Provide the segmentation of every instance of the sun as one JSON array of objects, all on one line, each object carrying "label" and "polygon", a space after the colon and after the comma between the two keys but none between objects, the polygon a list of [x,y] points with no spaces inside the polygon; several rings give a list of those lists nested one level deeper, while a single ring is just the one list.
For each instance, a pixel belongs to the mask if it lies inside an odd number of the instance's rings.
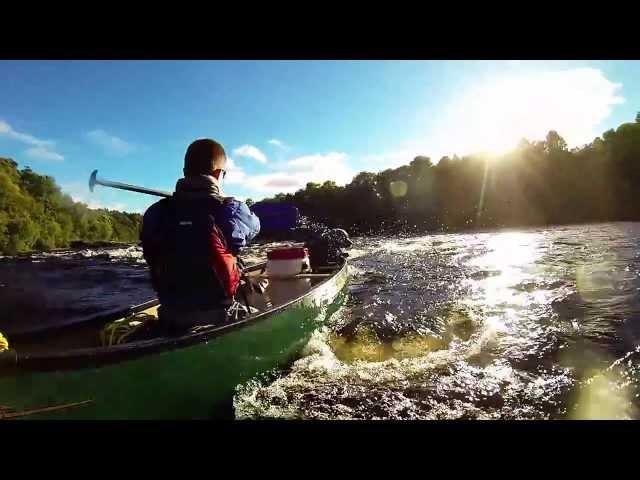
[{"label": "sun", "polygon": [[495,160],[503,156],[515,148],[517,142],[506,139],[496,137],[492,139],[488,137],[484,144],[475,149],[480,153],[487,155],[487,159],[491,160]]},{"label": "sun", "polygon": [[496,156],[500,156],[517,147],[519,141],[524,138],[531,141],[544,139],[549,130],[557,130],[570,145],[585,143],[592,140],[596,134],[595,128],[609,113],[611,106],[624,101],[615,94],[620,85],[609,82],[599,71],[592,69],[574,69],[565,71],[531,71],[514,74],[495,75],[474,83],[459,91],[447,106],[438,124],[438,130],[429,140],[433,150],[462,155],[484,152]]}]

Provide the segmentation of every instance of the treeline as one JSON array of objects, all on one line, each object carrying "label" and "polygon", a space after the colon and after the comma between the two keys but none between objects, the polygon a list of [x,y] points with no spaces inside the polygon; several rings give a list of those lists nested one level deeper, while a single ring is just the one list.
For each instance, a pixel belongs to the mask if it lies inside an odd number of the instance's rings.
[{"label": "treeline", "polygon": [[606,132],[589,144],[570,150],[562,137],[556,131],[550,131],[543,142],[522,140],[516,149],[502,156],[481,154],[441,159],[435,166],[429,157],[418,156],[408,165],[375,173],[361,172],[348,185],[341,187],[330,181],[323,184],[311,183],[294,194],[278,194],[267,202],[289,202],[298,207],[301,213],[313,221],[322,222],[331,227],[341,227],[358,234],[389,231],[404,232],[431,230],[450,230],[591,222],[640,220],[640,113],[634,123],[626,123]]},{"label": "treeline", "polygon": [[101,209],[90,209],[84,204],[75,202],[67,195],[62,193],[52,177],[37,174],[27,167],[19,171],[16,161],[0,157],[0,253],[11,254],[33,250],[47,250],[60,247],[67,247],[73,241],[108,241],[129,242],[137,240],[141,219],[140,214],[126,213]]}]

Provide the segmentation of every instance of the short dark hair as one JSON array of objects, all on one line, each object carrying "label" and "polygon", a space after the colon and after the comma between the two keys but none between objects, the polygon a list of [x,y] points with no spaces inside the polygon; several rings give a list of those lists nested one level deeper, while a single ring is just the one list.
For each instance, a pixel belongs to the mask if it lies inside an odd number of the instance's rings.
[{"label": "short dark hair", "polygon": [[191,143],[187,149],[184,161],[184,176],[205,175],[211,175],[216,168],[216,164],[222,159],[226,159],[226,154],[222,145],[211,139],[198,139]]}]

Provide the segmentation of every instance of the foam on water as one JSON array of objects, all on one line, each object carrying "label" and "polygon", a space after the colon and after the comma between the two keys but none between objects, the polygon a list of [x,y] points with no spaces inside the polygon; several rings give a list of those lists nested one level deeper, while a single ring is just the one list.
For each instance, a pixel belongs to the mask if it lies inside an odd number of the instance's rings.
[{"label": "foam on water", "polygon": [[[234,403],[237,418],[418,419],[640,418],[640,223],[621,223],[512,231],[433,235],[405,238],[358,238],[350,252],[351,280],[346,302],[309,341],[299,359],[284,370],[239,386]],[[133,305],[154,297],[139,246],[55,252],[16,258],[0,258],[0,301],[3,307],[2,328],[6,331],[28,324],[52,323],[75,316],[85,316],[127,304]],[[244,256],[247,265],[263,260],[272,244],[252,247]]]},{"label": "foam on water", "polygon": [[507,419],[568,418],[638,418],[640,388],[640,304],[638,298],[640,262],[640,224],[605,224],[597,225],[455,235],[448,234],[404,239],[376,238],[356,241],[349,301],[310,340],[301,358],[274,379],[250,382],[239,387],[235,402],[237,418],[410,419],[502,418]]}]

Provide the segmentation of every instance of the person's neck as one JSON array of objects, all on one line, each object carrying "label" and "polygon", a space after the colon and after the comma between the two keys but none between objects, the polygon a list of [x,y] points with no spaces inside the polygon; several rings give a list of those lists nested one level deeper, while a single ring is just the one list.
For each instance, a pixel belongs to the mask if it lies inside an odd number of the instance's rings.
[{"label": "person's neck", "polygon": [[180,192],[182,195],[186,194],[190,196],[196,195],[199,196],[208,192],[212,193],[215,197],[224,197],[220,183],[213,175],[202,174],[200,175],[192,175],[186,176],[178,181],[176,185],[176,192]]}]

